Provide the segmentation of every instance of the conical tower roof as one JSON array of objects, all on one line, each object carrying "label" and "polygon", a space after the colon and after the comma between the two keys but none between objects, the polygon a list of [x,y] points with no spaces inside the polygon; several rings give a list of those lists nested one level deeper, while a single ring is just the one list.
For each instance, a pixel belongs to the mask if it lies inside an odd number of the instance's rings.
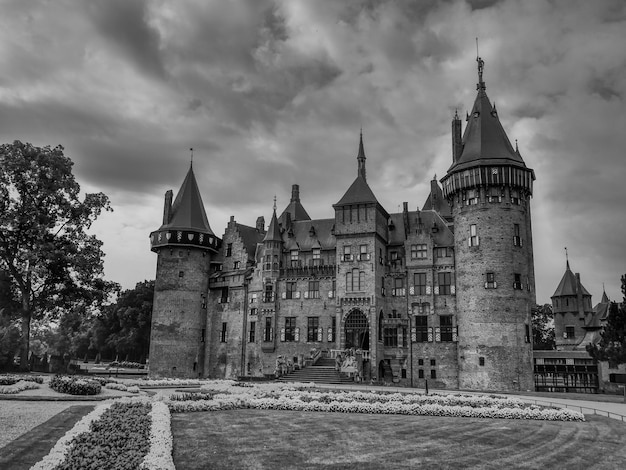
[{"label": "conical tower roof", "polygon": [[361,132],[357,158],[358,164],[358,173],[356,178],[352,184],[340,200],[336,205],[358,204],[369,203],[378,203],[378,202],[373,192],[366,181],[365,161],[366,159],[364,149],[362,132]]},{"label": "conical tower roof", "polygon": [[569,261],[567,261],[566,266],[566,270],[555,292],[552,297],[576,296],[579,289],[582,291],[582,295],[587,296],[592,296],[584,287],[580,282],[576,275],[572,272],[569,265]]},{"label": "conical tower roof", "polygon": [[448,172],[456,171],[479,165],[498,165],[507,164],[525,168],[526,166],[519,152],[514,149],[499,119],[495,104],[491,104],[486,92],[486,85],[482,78],[484,63],[482,59],[478,58],[479,83],[477,85],[478,92],[471,113],[467,117],[467,124],[462,140],[462,151],[458,159],[454,161]]},{"label": "conical tower roof", "polygon": [[168,191],[166,195],[163,224],[158,230],[150,234],[151,248],[154,252],[166,245],[174,245],[217,250],[220,242],[210,227],[193,169],[192,164],[172,204],[172,192]]},{"label": "conical tower roof", "polygon": [[278,220],[276,216],[276,210],[274,207],[272,218],[267,231],[262,242],[275,241],[282,242],[281,232],[280,234],[279,224]]},{"label": "conical tower roof", "polygon": [[172,205],[169,223],[163,224],[161,228],[192,230],[209,234],[214,234],[210,227],[193,169],[191,165]]}]

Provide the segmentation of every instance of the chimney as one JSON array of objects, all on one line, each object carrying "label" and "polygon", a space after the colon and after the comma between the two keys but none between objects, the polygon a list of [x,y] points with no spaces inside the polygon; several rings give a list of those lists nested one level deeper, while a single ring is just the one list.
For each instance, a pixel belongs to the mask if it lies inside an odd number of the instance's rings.
[{"label": "chimney", "polygon": [[292,193],[290,202],[293,203],[298,203],[300,202],[299,189],[299,185],[297,184],[293,184],[292,187]]},{"label": "chimney", "polygon": [[440,206],[440,202],[438,198],[439,188],[436,176],[436,174],[431,181],[431,208],[439,212]]},{"label": "chimney", "polygon": [[256,223],[256,228],[258,232],[263,233],[265,232],[265,220],[263,216],[261,216],[257,218]]},{"label": "chimney", "polygon": [[461,155],[463,148],[461,133],[462,127],[462,123],[456,111],[454,117],[452,121],[452,149],[453,163],[458,161]]},{"label": "chimney", "polygon": [[403,217],[405,233],[405,237],[407,237],[410,232],[409,218],[408,213],[408,202],[403,202]]},{"label": "chimney", "polygon": [[173,196],[173,192],[172,190],[168,190],[165,194],[165,198],[163,216],[163,225],[165,225],[169,224],[171,216],[172,200]]}]

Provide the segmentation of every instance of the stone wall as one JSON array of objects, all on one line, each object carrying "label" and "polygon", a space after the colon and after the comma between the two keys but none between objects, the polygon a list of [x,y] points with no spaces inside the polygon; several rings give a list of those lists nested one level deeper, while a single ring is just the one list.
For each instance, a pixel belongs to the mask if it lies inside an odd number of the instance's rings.
[{"label": "stone wall", "polygon": [[212,256],[204,250],[196,249],[176,249],[162,248],[158,253],[150,348],[150,377],[166,376],[171,377],[199,377],[204,369],[203,359],[207,338],[206,311],[204,307],[208,283],[209,262]]},{"label": "stone wall", "polygon": [[[512,204],[507,193],[500,203],[489,203],[482,197],[477,205],[466,205],[457,195],[453,205],[455,225],[456,279],[457,291],[457,319],[459,330],[459,387],[469,389],[496,390],[530,390],[534,388],[532,357],[532,345],[530,341],[530,310],[535,304],[534,272],[532,262],[532,244],[530,226],[529,200],[523,200],[521,205]],[[477,225],[478,246],[469,246],[470,225]],[[521,245],[514,242],[514,223],[520,226]],[[496,286],[487,285],[487,273],[494,273]],[[515,273],[520,274],[520,285],[514,287]]]}]

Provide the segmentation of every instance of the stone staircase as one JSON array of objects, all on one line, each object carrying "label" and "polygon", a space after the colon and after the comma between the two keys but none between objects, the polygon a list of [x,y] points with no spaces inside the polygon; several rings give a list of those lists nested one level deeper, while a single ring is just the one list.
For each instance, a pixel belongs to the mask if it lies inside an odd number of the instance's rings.
[{"label": "stone staircase", "polygon": [[301,382],[305,383],[312,382],[326,384],[351,384],[355,382],[350,378],[341,376],[339,372],[335,370],[335,363],[334,359],[328,358],[320,358],[316,364],[293,372],[279,378],[280,381],[289,382]]}]

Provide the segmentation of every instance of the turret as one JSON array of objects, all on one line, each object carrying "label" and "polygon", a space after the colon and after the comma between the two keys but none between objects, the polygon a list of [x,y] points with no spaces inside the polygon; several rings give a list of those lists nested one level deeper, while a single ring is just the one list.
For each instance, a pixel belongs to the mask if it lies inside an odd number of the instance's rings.
[{"label": "turret", "polygon": [[557,349],[562,350],[572,349],[583,340],[585,332],[584,328],[593,315],[593,311],[591,303],[591,295],[584,287],[581,282],[579,273],[574,274],[570,269],[569,260],[567,260],[565,272],[552,297],[555,331],[555,341]]},{"label": "turret", "polygon": [[206,341],[210,337],[207,328],[207,299],[210,264],[220,245],[220,241],[211,230],[192,167],[191,166],[176,197],[172,203],[172,190],[168,191],[165,196],[163,223],[160,228],[150,234],[151,250],[158,254],[152,321],[150,349],[150,376],[196,377],[202,376],[205,369]]},{"label": "turret", "polygon": [[455,237],[457,310],[459,335],[459,387],[470,389],[503,390],[528,390],[534,387],[530,325],[530,309],[535,303],[535,293],[530,208],[534,172],[526,166],[518,150],[513,148],[499,120],[496,108],[490,104],[483,78],[484,61],[478,57],[478,74],[477,95],[462,138],[459,142],[460,122],[456,113],[453,122],[453,162],[447,173],[442,179],[443,195],[451,205]]}]

